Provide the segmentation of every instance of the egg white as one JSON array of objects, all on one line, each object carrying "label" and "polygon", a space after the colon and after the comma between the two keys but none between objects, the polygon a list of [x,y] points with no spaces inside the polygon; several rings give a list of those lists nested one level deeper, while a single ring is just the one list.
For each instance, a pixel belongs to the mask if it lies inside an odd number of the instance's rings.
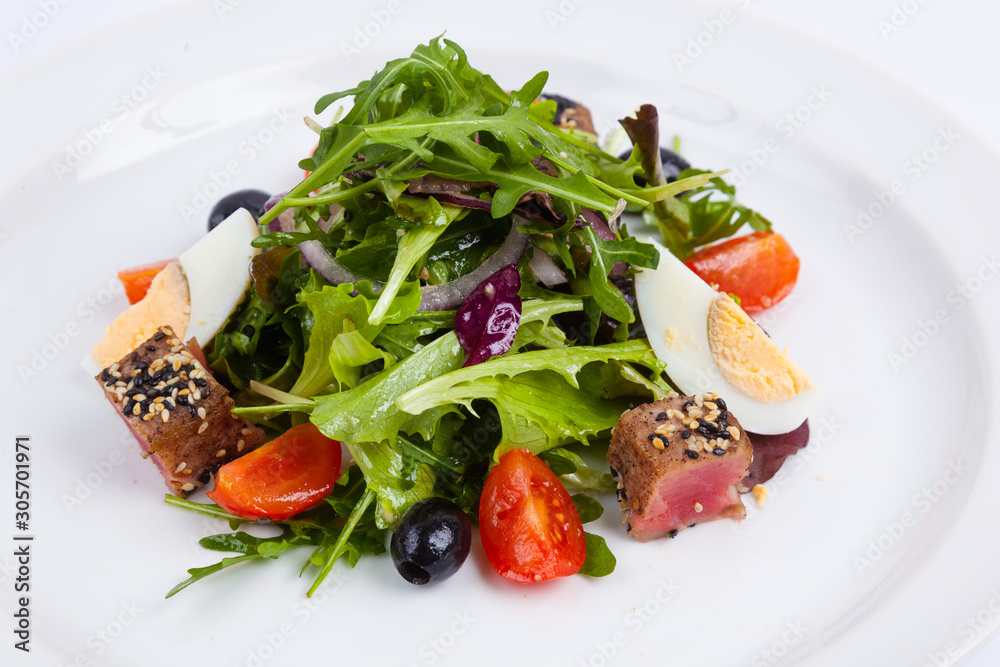
[{"label": "egg white", "polygon": [[762,434],[780,434],[794,430],[814,411],[821,398],[821,392],[812,385],[805,387],[789,399],[778,402],[765,402],[746,395],[726,380],[713,357],[708,340],[710,308],[720,294],[705,282],[658,242],[651,239],[642,239],[656,246],[661,255],[657,269],[641,269],[635,278],[636,300],[651,347],[658,358],[667,364],[666,373],[681,392],[690,395],[707,392],[716,393],[725,400],[727,407],[747,431]]}]

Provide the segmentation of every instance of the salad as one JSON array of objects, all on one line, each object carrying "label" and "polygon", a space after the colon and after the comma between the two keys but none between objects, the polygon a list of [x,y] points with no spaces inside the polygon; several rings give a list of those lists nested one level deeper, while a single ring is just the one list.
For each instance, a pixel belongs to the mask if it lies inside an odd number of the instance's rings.
[{"label": "salad", "polygon": [[[472,66],[457,43],[437,37],[350,89],[326,95],[316,103],[315,114],[352,98],[327,127],[311,122],[319,136],[300,183],[281,196],[240,192],[219,202],[205,240],[182,256],[172,279],[170,262],[122,273],[132,299],[152,322],[167,293],[188,291],[190,323],[156,322],[155,333],[134,336],[121,360],[103,367],[98,379],[172,485],[168,504],[230,521],[232,532],[201,539],[202,547],[233,555],[194,570],[167,595],[239,562],[302,553],[315,574],[310,595],[343,556],[350,563],[388,550],[400,575],[417,585],[441,581],[462,565],[477,525],[488,559],[500,576],[533,583],[571,574],[607,576],[616,565],[604,539],[582,528],[604,511],[596,496],[614,493],[636,523],[639,510],[625,472],[596,461],[612,439],[627,438],[625,415],[649,408],[651,431],[640,445],[667,451],[680,436],[678,465],[746,458],[732,469],[744,492],[758,487],[809,437],[804,423],[815,389],[745,316],[784,299],[796,281],[799,260],[765,217],[739,203],[721,173],[694,169],[674,150],[662,149],[657,111],[648,104],[620,122],[633,148],[619,157],[601,148],[584,106],[545,92],[546,71],[510,92]],[[688,292],[728,302],[707,334],[712,376],[706,385],[679,341],[686,334],[669,294]],[[233,304],[206,315],[200,276],[207,264]],[[793,379],[785,395],[764,395],[753,379],[775,369]],[[274,524],[282,534],[258,538],[238,529],[253,521]],[[658,238],[631,236],[623,219],[630,216],[659,232]],[[205,461],[172,451],[200,436]],[[733,516],[734,481],[727,481],[723,516]],[[214,479],[207,504],[186,497]],[[752,376],[740,346],[755,336]],[[230,256],[249,278],[225,270]],[[715,387],[732,385],[735,399]],[[753,233],[731,239],[747,225]]]}]

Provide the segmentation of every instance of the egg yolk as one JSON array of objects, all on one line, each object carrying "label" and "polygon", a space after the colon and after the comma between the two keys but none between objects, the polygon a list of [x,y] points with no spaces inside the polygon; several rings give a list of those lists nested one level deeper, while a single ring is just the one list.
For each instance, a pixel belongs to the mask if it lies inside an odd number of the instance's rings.
[{"label": "egg yolk", "polygon": [[786,401],[811,385],[809,378],[790,358],[787,351],[780,349],[728,294],[719,294],[710,308],[708,324],[708,340],[713,359],[727,382],[743,394],[760,402],[773,403]]}]

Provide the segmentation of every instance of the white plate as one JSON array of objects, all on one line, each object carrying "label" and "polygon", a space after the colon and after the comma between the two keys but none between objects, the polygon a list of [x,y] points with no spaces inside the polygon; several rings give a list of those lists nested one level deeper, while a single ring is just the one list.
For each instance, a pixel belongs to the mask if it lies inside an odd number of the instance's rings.
[{"label": "white plate", "polygon": [[[444,2],[329,9],[329,3],[300,1],[270,11],[239,2],[172,9],[116,28],[5,76],[0,111],[5,123],[0,266],[8,325],[4,368],[5,441],[32,436],[32,648],[30,657],[4,646],[17,665],[169,665],[181,660],[236,665],[369,661],[375,664],[554,664],[815,665],[953,664],[996,631],[1000,583],[994,564],[1000,554],[989,484],[997,471],[990,380],[997,376],[996,357],[987,356],[981,332],[997,325],[992,257],[999,233],[976,224],[1000,175],[999,163],[957,125],[947,141],[949,119],[936,108],[850,61],[746,15],[713,38],[720,7],[696,3],[600,4],[507,2],[500,10],[459,16]],[[322,594],[307,602],[297,571],[305,552],[218,575],[165,602],[162,597],[191,567],[215,562],[195,541],[226,526],[163,505],[161,480],[76,363],[125,303],[112,275],[119,268],[176,255],[201,234],[208,208],[219,193],[242,187],[281,189],[296,181],[295,161],[311,147],[312,136],[297,120],[320,94],[350,85],[444,29],[470,52],[473,64],[515,88],[541,67],[551,71],[550,89],[590,103],[602,129],[642,101],[659,105],[663,133],[683,136],[685,153],[698,165],[752,170],[740,199],[764,212],[791,241],[804,262],[799,286],[787,303],[764,316],[765,326],[823,386],[828,398],[813,419],[814,440],[771,485],[773,499],[741,525],[720,522],[699,527],[672,541],[638,545],[625,538],[611,509],[597,526],[618,557],[618,572],[602,580],[575,578],[538,586],[511,585],[492,574],[477,544],[470,564],[442,586],[424,590],[405,585],[385,557],[336,567]],[[703,50],[680,74],[664,44],[683,44],[690,36]],[[4,604],[13,612],[13,558],[0,557]],[[907,188],[881,215],[874,201],[896,178]],[[859,206],[873,210],[872,224],[850,242],[844,226],[857,221]],[[894,369],[888,354],[901,353],[905,337],[917,353]],[[910,155],[925,152],[934,165],[914,172]],[[803,120],[791,135],[780,118],[798,112]],[[0,497],[13,498],[13,473],[4,473]],[[368,30],[370,44],[348,55],[350,42]],[[955,285],[977,290],[960,307]]]}]

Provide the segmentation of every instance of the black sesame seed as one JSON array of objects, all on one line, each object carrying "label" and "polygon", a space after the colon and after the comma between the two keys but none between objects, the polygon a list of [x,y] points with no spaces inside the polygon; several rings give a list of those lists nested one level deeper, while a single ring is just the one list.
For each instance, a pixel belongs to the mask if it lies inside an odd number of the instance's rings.
[{"label": "black sesame seed", "polygon": [[133,351],[130,356],[130,361],[134,362],[137,360],[138,356],[138,351]]},{"label": "black sesame seed", "polygon": [[730,425],[730,423],[726,420],[720,420],[717,424],[721,432],[722,431],[727,430]]},{"label": "black sesame seed", "polygon": [[612,467],[609,467],[610,473],[612,477],[617,477],[618,475],[617,471]]},{"label": "black sesame seed", "polygon": [[691,437],[692,433],[693,432],[689,429],[685,429],[685,430],[681,432],[680,437],[683,439],[687,439]]},{"label": "black sesame seed", "polygon": [[[150,365],[148,361],[140,360],[135,363],[135,368],[143,370],[147,369]],[[148,350],[151,346],[147,346]]]},{"label": "black sesame seed", "polygon": [[716,435],[713,430],[705,426],[698,426],[696,430],[699,434],[709,437]]},{"label": "black sesame seed", "polygon": [[714,448],[713,450],[713,454],[717,456],[721,456],[725,454],[725,450],[724,450],[720,448]]},{"label": "black sesame seed", "polygon": [[690,408],[695,404],[691,401],[686,401],[682,406],[682,411],[687,411],[689,407]]},{"label": "black sesame seed", "polygon": [[655,439],[655,438],[659,436],[655,433],[652,433],[648,435],[648,440],[651,441]]},{"label": "black sesame seed", "polygon": [[619,502],[623,502],[628,499],[627,498],[626,493],[624,489],[617,489],[616,494],[617,499]]},{"label": "black sesame seed", "polygon": [[671,538],[675,538],[678,533],[678,529],[673,529],[669,531],[668,530],[667,536]]},{"label": "black sesame seed", "polygon": [[193,380],[196,386],[201,387],[207,387],[208,383],[205,379],[200,378],[196,378]]},{"label": "black sesame seed", "polygon": [[729,413],[727,410],[723,409],[720,413],[718,417],[719,422],[727,420],[729,417]]},{"label": "black sesame seed", "polygon": [[130,415],[135,404],[135,401],[130,398],[126,402],[123,408],[123,414]]},{"label": "black sesame seed", "polygon": [[139,388],[134,388],[125,392],[125,396],[130,397],[134,396],[137,394],[143,393],[142,392]]},{"label": "black sesame seed", "polygon": [[189,412],[192,417],[198,417],[197,412],[195,408],[189,404],[185,402],[184,404],[187,408]]},{"label": "black sesame seed", "polygon": [[164,338],[165,337],[165,333],[161,331],[157,331],[157,332],[153,337],[153,341],[158,341]]},{"label": "black sesame seed", "polygon": [[687,526],[688,528],[692,528],[696,526],[697,525],[696,523],[692,523]]},{"label": "black sesame seed", "polygon": [[731,434],[726,430],[722,430],[716,435],[721,439],[722,439],[726,440],[731,438]]},{"label": "black sesame seed", "polygon": [[197,481],[203,484],[207,484],[213,474],[211,468],[206,468],[201,474]]},{"label": "black sesame seed", "polygon": [[104,368],[102,371],[100,376],[101,380],[107,383],[111,378],[108,368]]},{"label": "black sesame seed", "polygon": [[626,524],[626,530],[627,532],[631,532],[632,531],[632,527],[629,521]]},{"label": "black sesame seed", "polygon": [[153,345],[146,345],[145,348],[146,350],[151,352],[156,350],[156,347]]},{"label": "black sesame seed", "polygon": [[660,422],[658,421],[663,421],[668,419],[667,413],[665,412],[661,412],[656,416],[655,421]]},{"label": "black sesame seed", "polygon": [[695,459],[699,458],[699,453],[693,450],[688,449],[684,452],[690,459]]},{"label": "black sesame seed", "polygon": [[725,402],[722,398],[718,398],[713,402],[715,402],[718,408],[723,411],[727,410],[727,406]]}]

